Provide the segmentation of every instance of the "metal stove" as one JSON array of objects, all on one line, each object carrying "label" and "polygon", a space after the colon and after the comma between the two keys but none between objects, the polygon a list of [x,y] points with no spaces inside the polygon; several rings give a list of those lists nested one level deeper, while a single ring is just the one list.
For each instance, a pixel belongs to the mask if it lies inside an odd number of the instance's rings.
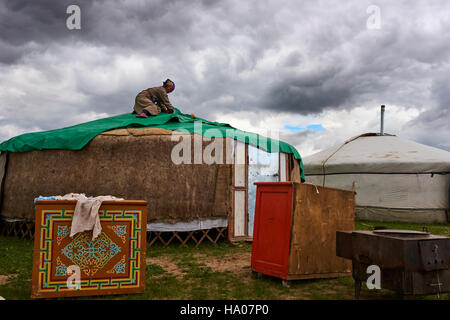
[{"label": "metal stove", "polygon": [[367,268],[371,265],[379,266],[381,273],[381,288],[394,290],[403,298],[414,296],[450,293],[450,237],[433,235],[427,232],[404,230],[394,230],[384,229],[371,231],[337,231],[336,248],[336,255],[343,258],[351,259],[353,268],[352,274],[355,281],[355,298],[359,298],[362,283],[371,275],[367,273]]}]

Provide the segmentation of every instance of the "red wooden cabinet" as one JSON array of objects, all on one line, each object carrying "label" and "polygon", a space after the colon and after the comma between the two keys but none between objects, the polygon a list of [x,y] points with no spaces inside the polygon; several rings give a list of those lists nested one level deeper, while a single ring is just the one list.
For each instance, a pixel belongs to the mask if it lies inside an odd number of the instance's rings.
[{"label": "red wooden cabinet", "polygon": [[352,266],[344,259],[336,256],[336,230],[354,230],[354,193],[349,191],[292,182],[256,182],[257,188],[251,266],[253,271],[281,278],[286,280],[333,277],[350,274]]}]

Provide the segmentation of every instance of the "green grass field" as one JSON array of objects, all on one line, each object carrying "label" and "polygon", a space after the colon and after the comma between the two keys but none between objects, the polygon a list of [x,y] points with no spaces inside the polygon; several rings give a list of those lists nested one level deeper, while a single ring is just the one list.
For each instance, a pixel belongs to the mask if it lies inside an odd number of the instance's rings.
[{"label": "green grass field", "polygon": [[[274,299],[278,300],[291,299],[303,300],[354,299],[353,281],[352,276],[330,279],[293,281],[289,288],[283,287],[279,279],[266,276],[253,279],[250,267],[251,243],[230,244],[226,242],[222,242],[215,246],[205,242],[196,249],[190,246],[181,248],[177,245],[167,247],[153,246],[147,250],[147,267],[146,291],[142,294],[90,297],[81,297],[76,299],[232,299]],[[33,242],[9,237],[0,236],[0,295],[6,299],[30,299],[32,270]],[[355,230],[371,230],[375,226],[384,226],[389,228],[419,230],[425,225],[430,233],[450,236],[450,225],[430,224],[385,223],[366,221],[356,221]],[[396,293],[385,290],[369,290],[363,285],[360,299],[397,299]],[[417,299],[438,299],[435,295]],[[445,294],[440,299],[447,299]]]}]

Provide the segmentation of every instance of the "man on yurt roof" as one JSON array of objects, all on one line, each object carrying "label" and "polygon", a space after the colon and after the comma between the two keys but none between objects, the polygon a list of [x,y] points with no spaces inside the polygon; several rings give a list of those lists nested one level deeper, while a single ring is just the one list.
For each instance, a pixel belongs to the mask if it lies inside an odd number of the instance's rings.
[{"label": "man on yurt roof", "polygon": [[175,85],[173,81],[169,79],[165,80],[162,86],[145,89],[143,90],[136,96],[135,101],[134,109],[133,113],[136,113],[138,118],[146,118],[149,116],[155,116],[162,112],[167,113],[174,113],[174,108],[168,98],[168,93],[172,92],[175,88]]}]

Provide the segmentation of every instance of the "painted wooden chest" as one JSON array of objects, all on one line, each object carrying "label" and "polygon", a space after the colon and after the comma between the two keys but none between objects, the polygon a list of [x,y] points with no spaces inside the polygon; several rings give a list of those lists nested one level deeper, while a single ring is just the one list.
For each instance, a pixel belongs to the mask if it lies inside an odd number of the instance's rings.
[{"label": "painted wooden chest", "polygon": [[147,202],[128,200],[103,202],[99,210],[102,233],[92,242],[92,231],[78,233],[71,238],[69,234],[76,201],[72,200],[43,200],[36,203],[34,250],[32,285],[32,298],[42,298],[91,295],[105,295],[143,292],[145,288],[145,266],[147,207]]}]

